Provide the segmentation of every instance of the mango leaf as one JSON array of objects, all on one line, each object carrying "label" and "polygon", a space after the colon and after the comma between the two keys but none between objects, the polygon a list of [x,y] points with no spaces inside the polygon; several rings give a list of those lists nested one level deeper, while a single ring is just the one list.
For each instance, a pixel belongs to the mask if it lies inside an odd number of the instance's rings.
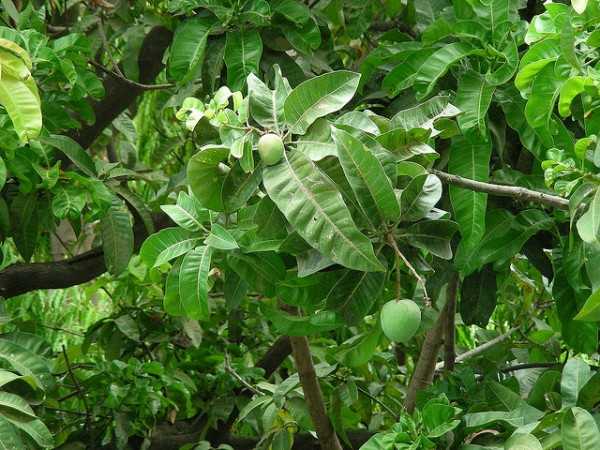
[{"label": "mango leaf", "polygon": [[[487,204],[487,194],[473,191],[450,185],[449,193],[455,220],[458,222],[462,240],[457,251],[457,265],[461,265],[461,254],[467,253],[480,242],[485,232],[485,220]],[[489,165],[491,154],[491,139],[486,140],[475,133],[470,133],[464,136],[455,137],[452,142],[448,164],[448,171],[453,174],[477,181],[487,181],[489,177]]]},{"label": "mango leaf", "polygon": [[525,107],[525,116],[529,124],[533,128],[550,128],[550,122],[554,109],[554,107],[565,81],[562,76],[557,75],[554,64],[547,64],[537,75],[532,85],[530,94]]},{"label": "mango leaf", "polygon": [[577,314],[574,318],[574,320],[594,322],[600,322],[600,290],[595,290],[587,299],[585,303]]},{"label": "mango leaf", "polygon": [[451,66],[460,60],[476,52],[477,48],[470,44],[465,42],[456,42],[445,45],[429,57],[420,68],[415,79],[415,89],[417,90],[419,98],[424,98],[430,94],[435,86],[436,82],[448,71]]},{"label": "mango leaf", "polygon": [[229,147],[218,145],[209,145],[204,147],[189,160],[187,168],[187,179],[193,193],[203,207],[216,211],[224,211],[225,207],[222,196],[223,186],[226,175],[219,166],[219,163],[227,159],[229,152]]},{"label": "mango leaf", "polygon": [[480,272],[473,273],[465,278],[461,286],[461,290],[460,313],[464,323],[467,325],[475,324],[485,328],[496,306],[497,299],[496,292],[497,287],[496,280],[496,275],[491,265],[486,264]]},{"label": "mango leaf", "polygon": [[40,139],[42,143],[58,149],[63,153],[86,175],[93,177],[97,177],[97,173],[95,165],[91,157],[78,143],[68,136],[56,135],[51,135]]},{"label": "mango leaf", "polygon": [[21,448],[25,448],[25,445],[22,440],[17,428],[16,428],[7,420],[0,415],[0,446],[3,450],[7,450]]},{"label": "mango leaf", "polygon": [[492,72],[485,75],[486,82],[493,86],[499,86],[508,82],[513,76],[518,69],[519,59],[519,54],[517,45],[513,36],[511,35],[508,39],[507,43],[500,53],[503,58],[500,62],[500,67]]},{"label": "mango leaf", "polygon": [[303,152],[313,161],[319,161],[329,156],[337,156],[337,147],[332,138],[331,133],[331,126],[326,118],[319,118],[310,126],[307,132],[296,141],[296,146],[297,150]]},{"label": "mango leaf", "polygon": [[285,26],[281,28],[284,36],[295,49],[304,54],[310,54],[321,45],[321,36],[318,24],[312,16],[307,22],[300,26]]},{"label": "mango leaf", "polygon": [[440,258],[448,260],[452,258],[452,252],[450,244],[452,237],[458,228],[457,223],[449,220],[428,220],[412,224],[405,232],[397,236],[405,239],[407,243],[414,247],[423,249]]},{"label": "mango leaf", "polygon": [[578,407],[574,407],[567,410],[563,416],[561,430],[561,442],[563,450],[592,450],[600,447],[600,433],[597,425],[592,415],[587,411]]},{"label": "mango leaf", "polygon": [[571,0],[571,4],[574,10],[579,14],[583,14],[587,8],[588,0]]},{"label": "mango leaf", "polygon": [[0,358],[4,359],[13,369],[22,375],[30,377],[37,388],[48,390],[55,384],[50,372],[49,364],[46,359],[29,349],[10,340],[4,338],[0,338]]},{"label": "mango leaf", "polygon": [[392,184],[379,161],[362,142],[344,130],[337,128],[333,128],[333,137],[337,147],[338,156],[346,177],[366,215],[373,219],[378,216],[381,220],[397,220],[400,215],[400,208]]},{"label": "mango leaf", "polygon": [[208,294],[208,273],[210,269],[211,258],[212,252],[210,247],[206,246],[202,246],[194,249],[186,254],[182,261],[179,273],[179,293],[181,304],[187,317],[197,320],[207,319],[209,315]]},{"label": "mango leaf", "polygon": [[2,73],[0,81],[0,103],[6,110],[12,122],[21,143],[26,144],[31,140],[37,138],[40,133],[42,126],[42,118],[40,100],[36,84],[31,75],[26,79],[16,78],[7,73]]},{"label": "mango leaf", "polygon": [[424,217],[435,205],[441,199],[442,189],[442,184],[438,177],[434,175],[419,175],[412,180],[402,192],[400,197],[401,213],[403,220],[410,220],[415,221]]},{"label": "mango leaf", "polygon": [[485,78],[473,71],[469,71],[461,77],[458,83],[458,89],[455,102],[458,109],[462,110],[462,114],[458,116],[458,122],[460,127],[463,132],[473,127],[478,127],[480,133],[485,135],[486,125],[486,116],[495,89],[493,85],[488,84]]},{"label": "mango leaf", "polygon": [[186,230],[179,228],[174,227],[161,230],[147,238],[142,245],[140,251],[140,258],[150,267],[158,266],[189,251],[198,243],[199,239]]},{"label": "mango leaf", "polygon": [[292,90],[285,101],[284,108],[285,116],[291,132],[297,134],[305,134],[309,127],[317,118],[325,116],[340,109],[351,100],[355,93],[360,79],[360,74],[342,70],[324,74],[305,81]]},{"label": "mango leaf", "polygon": [[268,306],[262,303],[261,309],[268,320],[272,322],[274,327],[279,334],[291,336],[309,336],[333,330],[345,325],[335,312],[326,310],[304,317],[290,315]]},{"label": "mango leaf", "polygon": [[525,434],[516,432],[505,442],[504,447],[505,449],[534,450],[543,450],[542,444],[540,442],[534,435],[530,434]]},{"label": "mango leaf", "polygon": [[265,168],[263,181],[268,194],[295,229],[309,244],[334,261],[348,268],[365,271],[382,271],[382,266],[376,258],[370,240],[358,230],[336,186],[300,151],[288,152],[280,164]]},{"label": "mango leaf", "polygon": [[523,94],[527,95],[534,80],[539,72],[547,65],[557,60],[560,54],[560,44],[558,39],[544,39],[544,40],[531,46],[521,59],[518,72],[515,81],[515,85]]},{"label": "mango leaf", "polygon": [[181,191],[178,196],[176,205],[162,205],[161,208],[175,223],[189,231],[200,231],[203,227],[202,223],[209,220],[209,216],[208,211],[204,210],[197,200],[192,196],[183,191]]},{"label": "mango leaf", "polygon": [[247,76],[251,73],[258,73],[259,64],[261,59],[263,48],[262,40],[257,30],[245,30],[241,29],[227,33],[226,43],[224,55],[224,60],[227,67],[227,83],[233,92],[243,89]]},{"label": "mango leaf", "polygon": [[563,117],[568,117],[571,113],[571,104],[574,98],[584,92],[587,86],[593,86],[593,80],[591,77],[575,76],[570,78],[561,86],[558,108],[559,114]]},{"label": "mango leaf", "polygon": [[167,276],[164,294],[163,305],[165,312],[173,316],[185,316],[185,311],[183,307],[179,293],[179,273],[181,265],[181,260],[177,260],[173,265]]},{"label": "mango leaf", "polygon": [[239,248],[239,247],[235,239],[229,231],[217,223],[213,223],[210,234],[205,240],[205,244],[215,249],[226,250],[231,250]]},{"label": "mango leaf", "polygon": [[561,389],[562,407],[568,407],[575,406],[578,400],[579,392],[589,380],[592,375],[590,366],[581,359],[577,357],[568,360],[563,369],[562,373],[561,384],[560,382]]},{"label": "mango leaf", "polygon": [[198,76],[199,74],[204,57],[207,39],[210,31],[215,22],[213,18],[207,17],[194,16],[179,23],[175,31],[169,54],[167,66],[167,74],[169,78],[184,84]]},{"label": "mango leaf", "polygon": [[254,291],[262,293],[268,297],[275,296],[278,283],[284,279],[286,274],[285,266],[280,256],[274,252],[260,252],[249,254],[245,254],[235,251],[227,252],[227,263],[249,287],[250,286]]},{"label": "mango leaf", "polygon": [[108,271],[114,275],[118,275],[126,270],[134,248],[134,239],[132,218],[124,202],[116,198],[114,202],[100,222],[104,257]]},{"label": "mango leaf", "polygon": [[381,293],[384,285],[385,275],[383,272],[366,272],[346,271],[337,281],[330,290],[326,298],[327,308],[339,312],[347,323],[351,325],[358,323],[368,314]]},{"label": "mango leaf", "polygon": [[435,123],[440,119],[453,117],[458,115],[461,111],[449,102],[449,96],[436,96],[420,104],[408,109],[403,110],[394,115],[391,121],[391,128],[400,128],[406,130],[420,129],[431,130],[431,138],[439,135],[442,131],[435,129]]},{"label": "mango leaf", "polygon": [[407,52],[406,59],[402,61],[385,76],[382,82],[382,88],[387,92],[390,97],[394,97],[404,90],[410,88],[414,84],[418,74],[423,65],[435,51],[435,49],[420,49],[417,51]]},{"label": "mango leaf", "polygon": [[280,132],[284,125],[285,120],[284,109],[284,103],[291,90],[290,86],[286,79],[282,77],[281,71],[277,65],[274,68],[275,75],[274,86],[273,90],[269,89],[266,84],[253,74],[248,75],[247,79],[249,100],[250,113],[253,119],[263,127]]},{"label": "mango leaf", "polygon": [[600,235],[600,189],[596,189],[595,194],[587,210],[579,219],[576,225],[579,235],[584,242],[591,243],[598,242]]}]

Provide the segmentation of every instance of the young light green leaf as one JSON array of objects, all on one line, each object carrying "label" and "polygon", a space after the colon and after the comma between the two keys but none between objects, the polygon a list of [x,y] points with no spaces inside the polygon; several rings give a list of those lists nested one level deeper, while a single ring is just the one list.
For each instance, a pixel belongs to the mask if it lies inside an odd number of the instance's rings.
[{"label": "young light green leaf", "polygon": [[360,79],[360,74],[343,70],[324,74],[305,81],[292,90],[286,99],[284,105],[285,117],[291,132],[297,134],[305,134],[309,127],[317,118],[325,116],[340,109],[351,100],[355,93]]},{"label": "young light green leaf", "polygon": [[251,117],[265,128],[274,130],[279,133],[282,129],[285,121],[284,108],[285,101],[292,89],[286,79],[282,77],[279,67],[275,66],[274,70],[275,74],[274,90],[269,89],[266,84],[253,74],[248,75],[247,79],[250,110]]},{"label": "young light green leaf", "polygon": [[322,174],[312,161],[299,151],[288,152],[280,164],[266,168],[264,172],[264,185],[269,195],[296,230],[309,244],[334,261],[349,268],[365,271],[382,271],[382,266],[376,258],[370,240],[358,230],[336,186]]},{"label": "young light green leaf", "polygon": [[202,149],[189,160],[187,168],[187,179],[193,193],[203,207],[216,211],[223,211],[225,207],[222,196],[223,186],[226,176],[220,168],[219,163],[225,160],[229,154],[229,147],[217,145],[208,145]]},{"label": "young light green leaf", "polygon": [[575,76],[568,79],[561,87],[558,108],[559,114],[563,117],[568,117],[571,113],[571,104],[574,98],[584,92],[587,86],[592,86],[594,83],[591,77]]},{"label": "young light green leaf", "polygon": [[176,223],[187,230],[194,231],[198,231],[202,229],[202,222],[209,220],[208,211],[204,210],[197,200],[192,196],[183,191],[181,191],[178,196],[176,205],[162,205],[161,209]]},{"label": "young light green leaf", "polygon": [[25,80],[15,77],[3,72],[0,81],[0,103],[6,110],[12,122],[21,143],[26,144],[31,140],[37,138],[40,133],[42,126],[42,117],[40,99],[36,84],[31,75]]},{"label": "young light green leaf", "polygon": [[127,269],[128,264],[133,252],[134,244],[133,225],[131,216],[124,202],[116,198],[113,204],[108,210],[106,214],[101,220],[101,229],[104,257],[108,271],[114,275],[118,275]]},{"label": "young light green leaf", "polygon": [[337,147],[339,159],[347,179],[366,215],[374,220],[376,216],[383,220],[398,220],[400,213],[400,208],[392,184],[379,161],[375,156],[361,141],[342,129],[333,128],[333,137]]},{"label": "young light green leaf", "polygon": [[200,320],[208,318],[209,314],[208,295],[208,275],[210,268],[211,258],[212,252],[210,247],[206,246],[202,246],[194,249],[186,254],[182,261],[179,273],[179,294],[182,306],[185,313],[190,319]]},{"label": "young light green leaf", "polygon": [[600,290],[597,290],[589,296],[581,309],[578,313],[574,318],[574,320],[586,321],[591,322],[600,322]]},{"label": "young light green leaf", "polygon": [[199,238],[192,235],[189,231],[179,228],[172,227],[161,230],[147,238],[140,249],[140,256],[145,263],[150,267],[158,266],[172,259],[185,253],[193,248],[198,242]]},{"label": "young light green leaf", "polygon": [[574,10],[579,14],[583,14],[587,8],[588,0],[571,0],[571,4]]},{"label": "young light green leaf", "polygon": [[555,64],[548,64],[538,73],[532,85],[531,90],[525,109],[525,114],[527,121],[532,128],[541,128],[550,129],[550,122],[556,101],[565,82],[565,79],[557,74],[555,68]]},{"label": "young light green leaf", "polygon": [[247,76],[251,73],[258,73],[259,64],[262,56],[263,46],[262,40],[257,30],[238,30],[227,33],[226,44],[224,56],[225,63],[227,67],[227,79],[228,85],[232,91],[237,91],[242,89],[245,83]]},{"label": "young light green leaf", "polygon": [[214,222],[211,228],[211,232],[205,240],[205,244],[215,249],[224,250],[231,250],[239,248],[239,247],[235,239],[227,229]]}]

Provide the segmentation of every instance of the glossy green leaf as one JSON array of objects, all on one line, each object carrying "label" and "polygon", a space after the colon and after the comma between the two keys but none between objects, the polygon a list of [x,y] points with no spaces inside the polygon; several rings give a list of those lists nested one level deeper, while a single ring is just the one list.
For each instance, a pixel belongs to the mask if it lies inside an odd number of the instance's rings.
[{"label": "glossy green leaf", "polygon": [[292,90],[285,101],[284,108],[285,116],[291,132],[297,134],[305,134],[311,124],[317,119],[340,109],[351,100],[358,86],[360,74],[343,70],[324,74],[305,81]]},{"label": "glossy green leaf", "polygon": [[586,301],[577,314],[574,318],[576,320],[585,321],[596,322],[600,321],[600,290],[597,290],[588,297]]},{"label": "glossy green leaf", "polygon": [[442,184],[438,177],[434,175],[419,175],[412,180],[402,192],[400,197],[401,213],[403,220],[411,220],[416,221],[426,216],[440,199],[442,192]]},{"label": "glossy green leaf", "polygon": [[[449,193],[455,220],[458,222],[461,238],[457,255],[457,265],[461,265],[461,253],[468,252],[480,242],[485,232],[485,221],[487,205],[487,194],[454,186],[449,186]],[[448,172],[468,179],[486,182],[489,177],[489,166],[491,154],[491,139],[486,140],[474,132],[464,136],[453,138],[448,163]]]},{"label": "glossy green leaf", "polygon": [[481,76],[476,72],[470,71],[460,78],[455,102],[457,108],[463,112],[458,117],[458,123],[463,132],[473,127],[478,127],[480,134],[485,134],[486,126],[486,117],[488,109],[490,105],[495,88],[487,82],[485,78]]},{"label": "glossy green leaf", "polygon": [[84,174],[93,177],[97,176],[97,172],[93,161],[89,154],[75,141],[68,136],[56,135],[50,135],[41,139],[42,143],[56,148],[66,155]]},{"label": "glossy green leaf", "polygon": [[579,392],[587,382],[588,382],[592,375],[590,366],[581,359],[577,357],[568,360],[563,369],[560,387],[561,387],[562,407],[568,407],[575,406],[577,403]]},{"label": "glossy green leaf", "polygon": [[161,205],[161,209],[176,223],[187,230],[192,231],[197,231],[201,230],[203,226],[202,223],[208,220],[208,211],[204,210],[196,199],[185,192],[181,191],[178,196],[176,205]]},{"label": "glossy green leaf", "polygon": [[281,72],[276,66],[275,73],[274,89],[269,89],[266,84],[253,74],[248,75],[247,81],[248,86],[250,113],[253,119],[265,128],[280,132],[283,128],[285,120],[284,109],[284,103],[291,90],[290,86],[286,79],[282,77]]},{"label": "glossy green leaf", "polygon": [[206,246],[202,246],[189,251],[183,258],[179,272],[179,294],[182,306],[187,317],[197,320],[202,320],[208,318],[209,314],[208,295],[208,273],[210,269],[211,258],[212,252],[210,247]]},{"label": "glossy green leaf", "polygon": [[558,39],[546,39],[531,46],[521,59],[518,72],[515,81],[515,86],[524,93],[528,93],[531,85],[539,72],[547,65],[554,62],[560,54],[560,47]]},{"label": "glossy green leaf", "polygon": [[600,189],[597,189],[591,202],[587,210],[579,219],[576,225],[579,235],[583,241],[590,243],[597,242],[600,238]]},{"label": "glossy green leaf", "polygon": [[445,96],[436,96],[416,106],[400,111],[393,116],[391,122],[391,128],[401,128],[407,131],[420,128],[427,130],[431,130],[431,138],[439,135],[441,131],[435,128],[436,121],[445,118],[451,118],[457,116],[461,111],[449,102],[449,97]]},{"label": "glossy green leaf", "polygon": [[587,411],[578,407],[574,407],[569,409],[564,413],[561,426],[562,448],[565,450],[592,450],[600,447],[600,433],[597,425],[592,415]]},{"label": "glossy green leaf", "polygon": [[505,442],[504,447],[505,450],[543,450],[542,444],[540,442],[534,435],[530,434],[523,434],[518,432],[514,434]]},{"label": "glossy green leaf", "polygon": [[427,96],[431,93],[437,82],[448,71],[451,66],[466,57],[476,52],[477,48],[472,45],[465,42],[457,42],[445,45],[438,50],[428,58],[420,68],[415,79],[415,88],[419,93],[419,97],[423,98]]},{"label": "glossy green leaf", "polygon": [[264,172],[264,185],[270,197],[298,232],[309,244],[334,261],[349,268],[365,271],[380,271],[382,267],[375,257],[370,240],[358,230],[336,186],[327,178],[320,171],[302,152],[288,152],[280,164],[266,168]]},{"label": "glossy green leaf", "polygon": [[583,14],[587,8],[588,0],[571,0],[571,4],[574,10],[579,14]]},{"label": "glossy green leaf", "polygon": [[215,145],[209,145],[202,149],[189,160],[187,168],[187,180],[194,195],[203,207],[216,211],[223,211],[225,208],[222,195],[223,187],[227,173],[218,165],[227,158],[229,154],[229,148],[225,146]]},{"label": "glossy green leaf", "polygon": [[497,299],[496,292],[496,274],[490,265],[486,265],[480,272],[474,273],[466,277],[461,285],[461,292],[460,313],[464,323],[468,325],[475,324],[481,327],[486,326],[496,306]]},{"label": "glossy green leaf", "polygon": [[449,220],[428,220],[416,223],[410,226],[406,231],[399,236],[407,240],[407,243],[414,247],[423,249],[440,258],[448,260],[452,258],[451,240],[458,228],[457,223]]},{"label": "glossy green leaf", "polygon": [[593,81],[591,77],[575,76],[570,78],[561,86],[558,108],[559,114],[563,117],[568,117],[571,113],[571,104],[574,98],[584,92],[586,87],[593,85]]},{"label": "glossy green leaf", "polygon": [[134,239],[132,218],[126,206],[123,201],[116,199],[100,222],[104,257],[108,271],[114,275],[118,275],[126,270],[134,248]]},{"label": "glossy green leaf", "polygon": [[2,73],[0,80],[0,103],[6,110],[12,122],[21,143],[26,144],[31,140],[37,138],[40,133],[42,126],[42,115],[39,95],[35,82],[31,76],[25,80],[14,77],[7,73]]},{"label": "glossy green leaf", "polygon": [[223,227],[219,224],[213,223],[210,234],[208,236],[205,240],[205,244],[215,249],[224,250],[231,250],[239,248],[239,247],[235,239],[228,230]]},{"label": "glossy green leaf", "polygon": [[384,272],[366,272],[346,271],[331,288],[326,297],[327,308],[339,312],[347,323],[352,325],[357,323],[361,320],[368,314],[381,293],[383,289],[385,278]]},{"label": "glossy green leaf", "polygon": [[333,128],[333,137],[337,147],[338,156],[346,177],[366,215],[373,219],[378,216],[381,220],[397,220],[400,215],[400,207],[391,183],[378,159],[361,141],[342,129]]},{"label": "glossy green leaf", "polygon": [[550,122],[554,109],[555,105],[565,81],[563,78],[556,74],[555,68],[554,64],[549,64],[540,70],[532,84],[531,91],[525,109],[525,115],[529,125],[533,128],[550,127]]},{"label": "glossy green leaf", "polygon": [[279,334],[291,336],[309,336],[333,330],[345,325],[335,312],[324,310],[305,317],[291,315],[265,305],[261,308],[266,318],[273,323],[273,325]]},{"label": "glossy green leaf", "polygon": [[244,86],[247,76],[251,73],[257,73],[263,50],[263,44],[259,33],[255,30],[238,30],[227,33],[224,60],[227,67],[227,81],[228,85],[232,91],[240,90]]},{"label": "glossy green leaf", "polygon": [[140,251],[140,256],[145,263],[150,267],[158,266],[191,250],[198,243],[199,238],[193,235],[189,231],[179,228],[165,228],[147,238],[142,245]]},{"label": "glossy green leaf", "polygon": [[167,64],[167,74],[170,78],[183,84],[195,78],[199,73],[204,57],[207,39],[210,31],[215,22],[212,18],[196,16],[187,19],[179,23],[175,31],[169,54],[169,58]]}]

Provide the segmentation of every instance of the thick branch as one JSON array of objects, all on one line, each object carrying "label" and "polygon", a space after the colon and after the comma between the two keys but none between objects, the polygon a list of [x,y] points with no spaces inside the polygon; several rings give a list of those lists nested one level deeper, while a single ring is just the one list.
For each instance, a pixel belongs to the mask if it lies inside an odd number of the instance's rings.
[{"label": "thick branch", "polygon": [[302,387],[309,412],[317,433],[322,450],[342,450],[341,445],[329,419],[326,412],[322,392],[315,372],[308,342],[307,337],[290,337],[292,352]]},{"label": "thick branch", "polygon": [[444,183],[451,184],[474,191],[486,193],[496,196],[509,197],[517,200],[528,201],[559,209],[568,210],[569,206],[569,201],[564,198],[529,189],[523,187],[502,185],[495,184],[477,181],[433,169],[433,173],[441,179]]},{"label": "thick branch", "polygon": [[[84,148],[89,147],[108,125],[117,117],[143,92],[144,88],[132,84],[114,76],[107,76],[104,81],[105,95],[103,99],[93,105],[96,118],[94,124],[82,128],[72,133],[71,137],[77,141]],[[151,84],[162,69],[162,57],[165,51],[170,44],[172,37],[172,32],[162,27],[155,27],[145,37],[139,54],[140,86]]]},{"label": "thick branch", "polygon": [[405,401],[405,408],[410,414],[414,411],[416,404],[417,393],[432,383],[435,371],[437,358],[442,342],[443,333],[447,315],[447,307],[448,301],[440,314],[434,326],[427,332],[420,352],[419,357],[409,384]]}]

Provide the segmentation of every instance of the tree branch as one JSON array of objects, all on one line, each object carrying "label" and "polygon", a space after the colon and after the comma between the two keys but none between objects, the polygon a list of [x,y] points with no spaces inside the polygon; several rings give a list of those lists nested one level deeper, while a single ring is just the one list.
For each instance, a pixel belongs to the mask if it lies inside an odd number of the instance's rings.
[{"label": "tree branch", "polygon": [[448,285],[448,294],[446,308],[446,319],[444,323],[444,369],[447,371],[451,371],[454,369],[456,356],[455,347],[455,326],[456,304],[459,280],[458,274],[454,273]]},{"label": "tree branch", "polygon": [[[74,131],[69,135],[84,148],[89,147],[108,125],[117,117],[144,91],[144,87],[136,86],[118,77],[109,76],[104,80],[105,94],[103,99],[93,105],[96,120],[93,124]],[[140,72],[140,86],[151,84],[163,68],[162,57],[165,51],[170,44],[172,37],[172,31],[162,27],[155,27],[145,36],[140,52],[138,61]]]},{"label": "tree branch", "polygon": [[477,192],[481,192],[496,196],[509,197],[516,200],[529,201],[543,205],[559,209],[568,210],[569,206],[569,201],[565,198],[529,189],[523,187],[502,185],[477,181],[433,169],[432,173],[436,175],[443,183],[451,184]]},{"label": "tree branch", "polygon": [[329,419],[326,412],[322,392],[315,371],[307,338],[303,336],[301,337],[290,337],[292,352],[307,405],[312,421],[317,433],[322,450],[342,450],[341,445]]}]

